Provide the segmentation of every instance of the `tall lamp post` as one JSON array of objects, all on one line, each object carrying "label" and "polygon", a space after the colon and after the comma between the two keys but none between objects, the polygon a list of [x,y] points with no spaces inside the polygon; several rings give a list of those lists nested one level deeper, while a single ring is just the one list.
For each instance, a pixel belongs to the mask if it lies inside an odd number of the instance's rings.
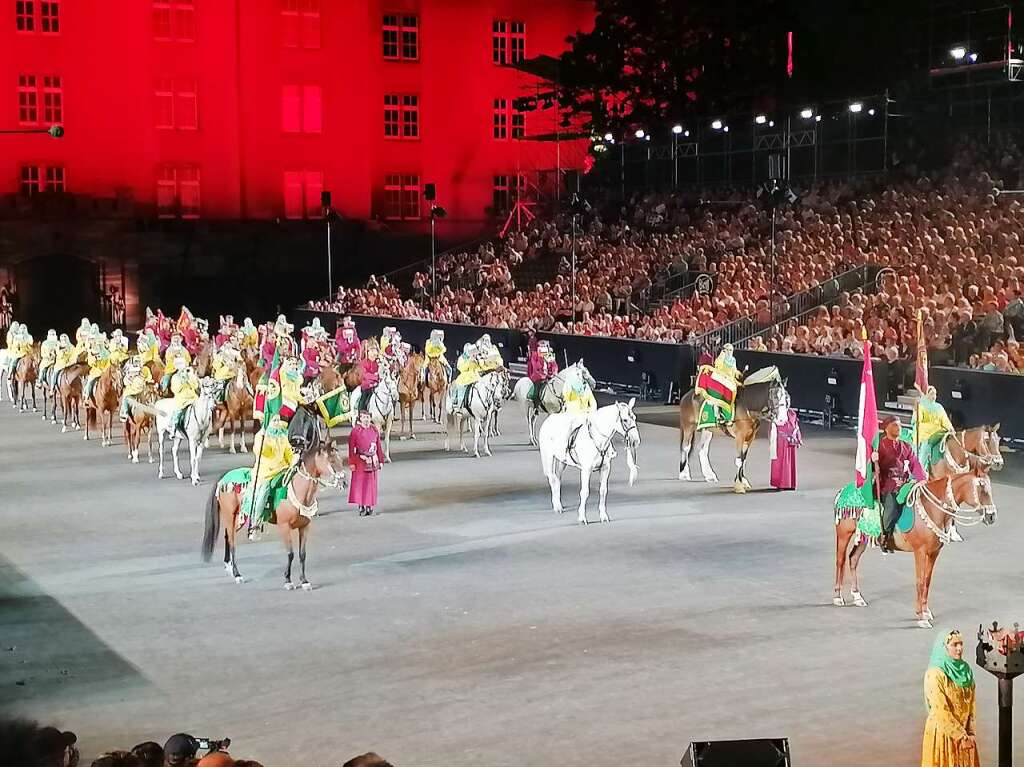
[{"label": "tall lamp post", "polygon": [[333,213],[331,205],[331,192],[328,190],[321,190],[321,206],[324,218],[326,222],[326,244],[328,287],[327,299],[329,303],[332,299],[334,294],[332,268],[331,220]]},{"label": "tall lamp post", "polygon": [[446,217],[447,213],[444,208],[431,202],[430,215],[431,266],[431,297],[432,305],[436,306],[436,241],[435,228],[436,220]]},{"label": "tall lamp post", "polygon": [[571,323],[570,332],[574,334],[577,318],[577,268],[576,245],[576,235],[579,215],[591,211],[591,205],[577,193],[573,193],[569,205],[571,224],[571,300],[572,304],[571,313]]}]

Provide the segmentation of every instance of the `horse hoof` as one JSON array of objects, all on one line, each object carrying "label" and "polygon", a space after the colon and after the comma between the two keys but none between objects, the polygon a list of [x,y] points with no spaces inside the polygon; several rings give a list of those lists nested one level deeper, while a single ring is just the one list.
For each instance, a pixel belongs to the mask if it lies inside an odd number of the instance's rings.
[{"label": "horse hoof", "polygon": [[303,582],[301,585],[302,590],[305,591],[312,591],[313,587],[311,583],[307,582]]},{"label": "horse hoof", "polygon": [[929,621],[934,621],[934,615],[930,609],[926,609],[920,617]]},{"label": "horse hoof", "polygon": [[579,519],[578,522],[581,526],[586,526],[590,525],[586,518],[582,518],[584,519]]},{"label": "horse hoof", "polygon": [[603,515],[600,520],[601,523],[610,523],[611,521],[610,517],[607,515]]},{"label": "horse hoof", "polygon": [[176,471],[175,475],[176,479],[181,480],[185,479],[184,478],[184,477],[181,473],[177,473]]},{"label": "horse hoof", "polygon": [[134,464],[138,464],[140,462],[139,461],[138,457],[134,456],[131,458],[131,462]]},{"label": "horse hoof", "polygon": [[63,426],[61,430],[61,433],[67,433],[68,430],[66,426]]},{"label": "horse hoof", "polygon": [[708,484],[715,484],[718,482],[718,478],[716,476],[712,476],[710,477],[706,477],[704,478],[704,482]]},{"label": "horse hoof", "polygon": [[844,599],[842,595],[838,595],[833,597],[833,605],[839,607],[844,607],[846,604]]},{"label": "horse hoof", "polygon": [[920,628],[927,629],[932,629],[933,627],[932,621],[926,619],[922,619],[917,621],[916,625]]},{"label": "horse hoof", "polygon": [[564,508],[559,506],[560,507],[554,507],[554,509],[555,513],[560,514],[564,513]]},{"label": "horse hoof", "polygon": [[148,461],[149,464],[153,464],[154,463],[154,459],[153,458],[149,458]]},{"label": "horse hoof", "polygon": [[855,606],[862,607],[867,607],[868,603],[863,597],[860,592],[852,591],[853,602]]},{"label": "horse hoof", "polygon": [[734,482],[734,493],[739,494],[744,494],[747,492],[747,488],[743,484],[742,482]]},{"label": "horse hoof", "polygon": [[240,575],[236,576],[234,576],[234,580],[236,584],[243,584],[245,581],[244,577]]},{"label": "horse hoof", "polygon": [[284,583],[284,589],[287,591],[291,591],[295,589],[295,587],[293,583],[289,581]]},{"label": "horse hoof", "polygon": [[199,478],[193,478],[191,482],[192,486],[197,486],[201,483],[200,482]]}]

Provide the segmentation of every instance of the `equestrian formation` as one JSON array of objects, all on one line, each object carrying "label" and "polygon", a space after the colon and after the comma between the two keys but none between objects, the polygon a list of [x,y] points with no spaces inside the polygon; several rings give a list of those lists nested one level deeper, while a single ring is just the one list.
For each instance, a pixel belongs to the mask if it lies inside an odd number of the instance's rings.
[{"label": "equestrian formation", "polygon": [[[625,452],[630,486],[636,483],[641,436],[632,399],[598,407],[595,380],[581,358],[561,366],[551,340],[528,335],[525,375],[515,380],[501,348],[486,334],[452,354],[439,327],[425,338],[406,341],[394,326],[385,326],[378,337],[361,338],[352,317],[341,318],[332,337],[317,317],[299,331],[282,315],[261,325],[224,315],[212,337],[209,324],[183,307],[176,318],[147,309],[145,325],[132,340],[119,329],[107,335],[85,317],[71,334],[50,329],[38,343],[24,325],[13,322],[0,355],[0,392],[19,412],[42,412],[44,420],[108,447],[120,422],[127,460],[139,464],[142,441],[160,479],[165,476],[165,443],[169,442],[173,475],[200,485],[202,459],[213,435],[232,454],[252,452],[247,463],[220,476],[210,488],[202,552],[207,560],[222,541],[224,570],[237,582],[244,582],[235,557],[238,534],[255,540],[269,527],[277,528],[286,549],[285,587],[290,589],[297,540],[300,587],[311,588],[305,570],[308,529],[318,510],[318,492],[347,484],[344,458],[332,437],[332,429],[351,427],[349,461],[354,480],[392,460],[391,441],[397,417],[400,439],[415,439],[416,406],[421,420],[440,428],[444,451],[459,449],[476,457],[492,455],[491,438],[500,435],[499,417],[505,403],[514,399],[522,409],[530,446],[537,447],[553,510],[562,513],[561,479],[566,467],[581,472],[577,521],[585,526],[592,474],[599,477],[599,520],[608,523],[607,489],[617,446]],[[935,562],[944,545],[963,541],[959,528],[997,521],[990,472],[1003,468],[998,424],[956,430],[925,378],[911,423],[905,428],[894,415],[878,416],[872,394],[861,406],[855,480],[838,492],[833,505],[836,553],[833,604],[844,607],[847,579],[853,605],[868,606],[858,582],[858,566],[866,549],[913,553],[917,575],[916,620],[921,627],[932,626],[929,592]],[[795,490],[795,453],[800,431],[785,380],[776,367],[741,371],[730,343],[714,358],[708,357],[679,401],[679,480],[691,481],[691,455],[695,449],[704,482],[717,483],[709,448],[716,433],[732,439],[735,447],[734,493],[748,493],[747,456],[759,433],[770,429],[773,486]],[[377,492],[374,479],[371,492],[358,491],[361,515],[371,515]],[[873,390],[869,352],[866,348],[862,399]],[[787,477],[776,478],[776,460],[788,451]],[[189,448],[188,472],[178,462],[181,442]]]}]

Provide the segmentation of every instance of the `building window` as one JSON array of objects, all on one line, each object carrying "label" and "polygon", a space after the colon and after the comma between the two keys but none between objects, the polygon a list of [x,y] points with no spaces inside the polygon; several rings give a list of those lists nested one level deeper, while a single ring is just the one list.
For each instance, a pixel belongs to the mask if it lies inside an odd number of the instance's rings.
[{"label": "building window", "polygon": [[157,206],[158,216],[162,218],[198,218],[200,210],[200,175],[198,166],[190,164],[176,166],[172,164],[164,164],[158,167],[157,178]]},{"label": "building window", "polygon": [[43,76],[43,123],[50,125],[63,123],[62,94],[62,80],[60,76]]},{"label": "building window", "polygon": [[38,101],[37,80],[35,75],[19,75],[18,93],[19,115],[19,125],[37,125],[39,120],[38,111]]},{"label": "building window", "polygon": [[495,98],[492,107],[493,114],[492,121],[492,137],[496,140],[505,140],[509,138],[519,139],[524,137],[525,129],[525,113],[514,107],[515,100],[509,100],[502,98]]},{"label": "building window", "polygon": [[384,14],[382,29],[383,57],[388,60],[394,60],[415,61],[419,59],[418,33],[418,17],[414,15],[390,14]]},{"label": "building window", "polygon": [[156,40],[190,42],[195,40],[195,9],[193,0],[153,0],[154,35]]},{"label": "building window", "polygon": [[198,102],[196,80],[160,78],[156,88],[156,128],[163,129],[198,130]]},{"label": "building window", "polygon": [[284,199],[285,217],[289,219],[309,219],[322,218],[323,214],[320,197],[323,190],[323,173],[318,171],[310,171],[285,171],[284,176]]},{"label": "building window", "polygon": [[282,24],[283,42],[285,47],[312,49],[317,49],[321,48],[320,7],[320,0],[282,0]]},{"label": "building window", "polygon": [[384,134],[386,138],[416,139],[420,138],[419,129],[419,119],[418,96],[410,94],[401,95],[397,94],[384,94]]},{"label": "building window", "polygon": [[65,192],[65,172],[63,167],[59,166],[47,166],[45,174],[45,190],[52,192]]},{"label": "building window", "polygon": [[35,23],[34,4],[33,0],[18,0],[15,4],[16,16],[16,31],[21,32],[30,33],[35,31]]},{"label": "building window", "polygon": [[20,191],[22,195],[31,196],[42,191],[40,175],[40,168],[37,166],[24,166],[21,168],[20,183]]},{"label": "building window", "polygon": [[282,131],[292,133],[320,133],[322,129],[322,115],[321,92],[320,86],[310,85],[301,86],[295,85],[285,85],[282,89]]},{"label": "building window", "polygon": [[60,30],[59,12],[60,4],[58,0],[48,0],[40,3],[40,24],[42,33],[47,34],[57,34]]},{"label": "building window", "polygon": [[388,174],[385,178],[385,218],[392,220],[418,220],[420,216],[420,187],[418,175],[395,174]]},{"label": "building window", "polygon": [[22,166],[20,170],[20,194],[30,196],[43,192],[65,192],[65,175],[64,168],[60,166]]},{"label": "building window", "polygon": [[492,62],[499,65],[513,64],[523,61],[525,57],[525,23],[520,21],[494,20],[492,27]]},{"label": "building window", "polygon": [[524,177],[513,174],[501,174],[493,176],[492,203],[495,213],[509,212],[518,198],[520,189],[525,183]]}]

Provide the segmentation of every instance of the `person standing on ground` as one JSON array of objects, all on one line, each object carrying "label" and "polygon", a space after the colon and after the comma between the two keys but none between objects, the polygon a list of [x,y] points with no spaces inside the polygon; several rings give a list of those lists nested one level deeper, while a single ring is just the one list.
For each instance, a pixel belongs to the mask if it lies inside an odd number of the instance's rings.
[{"label": "person standing on ground", "polygon": [[796,411],[781,405],[772,424],[769,444],[771,464],[770,484],[778,490],[795,490],[797,486],[797,470],[796,466],[797,450],[802,444],[802,437]]},{"label": "person standing on ground", "polygon": [[921,767],[979,767],[980,763],[976,740],[976,715],[975,684],[970,664],[963,659],[964,645],[962,635],[956,630],[943,630],[936,638],[924,680],[924,689],[928,713],[922,744]]},{"label": "person standing on ground", "polygon": [[371,516],[377,503],[377,485],[383,451],[379,432],[373,422],[369,412],[362,409],[349,437],[349,459],[351,474],[351,481],[349,493],[349,503],[359,506],[359,516]]}]

